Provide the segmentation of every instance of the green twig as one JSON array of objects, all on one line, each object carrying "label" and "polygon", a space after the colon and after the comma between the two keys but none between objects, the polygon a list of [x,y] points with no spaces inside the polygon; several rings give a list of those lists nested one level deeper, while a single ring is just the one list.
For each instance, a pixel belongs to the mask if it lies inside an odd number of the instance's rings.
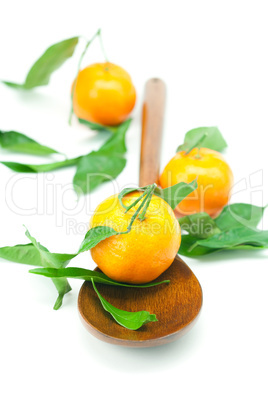
[{"label": "green twig", "polygon": [[123,206],[125,209],[125,213],[126,213],[131,209],[145,196],[145,192],[143,193],[142,194],[142,195],[137,198],[133,203],[128,206],[123,205]]},{"label": "green twig", "polygon": [[[200,149],[199,145],[202,144],[203,141],[207,136],[209,134],[205,133],[202,137],[197,140],[186,152],[185,150],[185,155],[189,154],[193,149],[197,147],[199,149]],[[197,157],[200,158],[199,151]]]},{"label": "green twig", "polygon": [[78,76],[81,66],[83,59],[86,53],[88,48],[90,45],[95,39],[97,37],[101,35],[101,30],[99,29],[93,36],[89,41],[87,41],[86,45],[83,52],[82,53],[79,60],[77,72],[76,77],[74,81],[72,90],[71,95],[71,108],[69,116],[69,125],[71,125],[71,123],[73,112],[73,98],[76,85]]},{"label": "green twig", "polygon": [[147,200],[145,205],[143,209],[141,214],[140,214],[138,218],[141,222],[142,221],[145,219],[145,215],[151,201],[153,195],[154,189],[155,189],[157,185],[156,184],[153,184],[152,186],[151,184],[151,188],[149,193],[147,197],[146,198]]},{"label": "green twig", "polygon": [[106,51],[105,51],[102,38],[101,30],[99,30],[99,40],[103,55],[107,64],[109,61],[107,57]]},{"label": "green twig", "polygon": [[[155,188],[156,188],[156,184],[152,184],[147,187],[142,195],[129,206],[128,209],[129,210],[135,206],[142,198],[144,198],[140,205],[135,212],[132,217],[130,223],[127,228],[128,229],[124,232],[120,232],[119,234],[125,234],[129,233],[134,222],[138,216],[141,221],[145,219],[145,215],[149,205]],[[139,216],[140,211],[142,211],[140,217]]]}]

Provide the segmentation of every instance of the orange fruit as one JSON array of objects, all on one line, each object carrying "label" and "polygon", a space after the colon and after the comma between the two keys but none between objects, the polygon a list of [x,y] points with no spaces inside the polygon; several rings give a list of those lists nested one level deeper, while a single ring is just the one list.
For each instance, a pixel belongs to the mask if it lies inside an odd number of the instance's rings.
[{"label": "orange fruit", "polygon": [[198,188],[179,203],[176,209],[180,214],[185,215],[201,212],[206,212],[211,216],[217,215],[228,202],[230,196],[231,188],[233,184],[233,175],[230,167],[219,152],[206,148],[194,148],[191,152],[187,154],[183,151],[178,152],[165,167],[160,177],[160,184],[162,189],[180,182],[184,182],[188,183],[197,178]]},{"label": "orange fruit", "polygon": [[[163,199],[153,195],[145,216],[145,220],[141,221],[136,218],[129,233],[116,235],[102,241],[90,250],[93,259],[100,269],[108,276],[117,281],[129,283],[140,284],[149,282],[155,279],[171,265],[179,249],[181,240],[181,233],[179,224],[175,217],[173,210]],[[91,228],[98,226],[109,226],[118,231],[125,231],[130,222],[132,216],[139,206],[141,201],[126,213],[118,199],[118,195],[113,195],[102,202],[96,209],[91,219],[90,224]],[[124,205],[128,206],[142,194],[136,191],[126,195],[123,199]]]},{"label": "orange fruit", "polygon": [[136,92],[129,74],[121,67],[106,61],[105,63],[98,63],[90,65],[79,72],[75,86],[73,96],[73,109],[77,117],[97,123],[110,126],[117,125],[123,122],[128,116],[134,107],[136,99]]}]

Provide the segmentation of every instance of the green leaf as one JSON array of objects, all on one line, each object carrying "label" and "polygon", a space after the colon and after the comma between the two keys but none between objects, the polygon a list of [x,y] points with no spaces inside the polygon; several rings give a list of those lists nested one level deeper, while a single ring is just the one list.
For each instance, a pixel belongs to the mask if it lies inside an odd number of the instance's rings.
[{"label": "green leaf", "polygon": [[44,156],[54,154],[59,152],[49,147],[40,144],[34,140],[27,136],[21,133],[14,131],[0,131],[0,146],[4,149],[15,152]]},{"label": "green leaf", "polygon": [[200,149],[202,146],[202,144],[204,140],[207,136],[207,134],[202,134],[204,135],[197,136],[196,140],[192,142],[191,142],[190,146],[186,146],[185,154],[189,154],[194,148],[196,148]]},{"label": "green leaf", "polygon": [[49,47],[39,59],[33,65],[28,73],[24,83],[22,84],[18,84],[6,81],[2,81],[5,85],[18,89],[23,89],[28,90],[39,86],[43,86],[48,84],[50,79],[51,74],[56,70],[69,58],[73,55],[75,48],[78,43],[79,37],[75,37],[59,42]]},{"label": "green leaf", "polygon": [[123,155],[124,155],[126,151],[125,136],[131,122],[130,118],[117,127],[115,131],[106,142],[102,145],[98,151],[94,151],[86,155],[71,159],[67,159],[62,161],[45,164],[36,165],[30,164],[26,164],[10,161],[4,161],[0,163],[12,170],[19,173],[36,173],[49,172],[54,170],[74,166],[78,166],[73,180],[73,184],[76,192],[86,194],[90,192],[102,183],[116,178],[122,171],[126,164],[126,160]]},{"label": "green leaf", "polygon": [[[27,265],[38,266],[42,266],[44,261],[41,257],[40,251],[35,246],[32,242],[28,244],[18,244],[20,245],[1,247],[0,250],[0,258],[13,262],[19,263]],[[69,262],[77,254],[68,254],[52,253],[48,253],[52,256],[51,258],[56,262],[58,266],[62,267],[66,266]],[[44,252],[46,250],[44,247]]]},{"label": "green leaf", "polygon": [[218,217],[214,219],[203,213],[190,215],[179,219],[182,229],[188,231],[189,235],[183,235],[180,248],[178,253],[185,256],[192,257],[196,257],[218,251],[225,250],[250,249],[262,249],[268,247],[268,231],[259,231],[256,228],[262,217],[266,207],[260,207],[249,204],[238,203],[226,206]]},{"label": "green leaf", "polygon": [[100,124],[88,121],[89,120],[80,119],[79,117],[78,121],[82,124],[86,126],[92,130],[95,131],[108,133],[112,133],[116,132],[117,128],[117,127],[108,126],[104,126]]},{"label": "green leaf", "polygon": [[203,212],[204,213],[198,213],[182,217],[178,219],[179,223],[180,223],[181,229],[187,231],[188,233],[196,238],[203,239],[207,238],[221,232],[216,223],[207,213]]},{"label": "green leaf", "polygon": [[61,161],[51,163],[47,164],[34,165],[32,164],[25,164],[14,162],[0,162],[2,164],[12,170],[19,173],[44,173],[63,168],[70,167],[77,165],[81,157],[77,157],[79,158],[68,159]]},{"label": "green leaf", "polygon": [[18,89],[25,89],[24,86],[24,84],[19,84],[7,81],[2,81],[4,80],[0,81],[7,86],[11,88]]},{"label": "green leaf", "polygon": [[227,147],[227,144],[218,128],[216,127],[199,127],[189,131],[185,134],[184,143],[177,148],[177,152],[182,151],[186,151],[187,154],[190,150],[197,146],[199,148],[203,147],[211,149],[220,152]]},{"label": "green leaf", "polygon": [[42,266],[40,254],[33,244],[31,243],[29,244],[24,244],[12,246],[1,247],[0,250],[0,258],[2,258],[6,260],[18,263],[29,265],[33,265]]},{"label": "green leaf", "polygon": [[[47,248],[38,243],[36,239],[30,235],[29,231],[27,229],[25,235],[31,240],[31,243],[27,244],[18,245],[5,247],[0,248],[0,258],[10,261],[23,264],[29,265],[62,268],[68,264],[70,260],[74,258],[78,254],[70,254],[50,253]],[[62,301],[65,294],[71,290],[71,288],[66,278],[60,278],[54,277],[52,280],[58,292],[58,297],[54,306],[54,309],[58,309],[62,305]]]},{"label": "green leaf", "polygon": [[267,246],[262,246],[260,245],[256,246],[248,244],[241,244],[243,245],[239,245],[232,247],[228,247],[227,251],[228,250],[246,250],[267,249]]},{"label": "green leaf", "polygon": [[41,262],[41,264],[37,264],[44,267],[48,267],[61,268],[66,266],[72,258],[73,258],[78,254],[63,254],[53,253],[49,252],[47,248],[41,245],[34,237],[30,235],[29,230],[28,232],[27,228],[25,234],[32,243],[36,250],[39,255]]},{"label": "green leaf", "polygon": [[117,308],[112,305],[101,296],[96,287],[92,278],[91,281],[94,289],[98,296],[103,307],[106,311],[110,313],[117,323],[126,328],[132,330],[137,330],[143,325],[149,322],[153,322],[157,321],[155,314],[151,314],[147,311],[131,312],[121,310]]},{"label": "green leaf", "polygon": [[203,240],[197,240],[197,244],[206,247],[219,249],[220,248],[232,248],[236,247],[240,245],[250,245],[256,247],[268,247],[268,230],[264,231],[253,229],[246,227],[235,227],[237,228],[230,229],[226,231]]},{"label": "green leaf", "polygon": [[58,296],[54,304],[53,308],[54,310],[58,310],[62,305],[63,299],[65,295],[66,294],[72,290],[72,289],[69,283],[66,279],[62,279],[52,278],[52,280],[58,292]]},{"label": "green leaf", "polygon": [[[172,209],[175,209],[178,204],[188,195],[194,191],[197,187],[197,180],[193,180],[190,184],[182,182],[170,187],[163,189],[159,188],[156,184],[138,188],[126,188],[121,191],[118,196],[119,201],[121,205],[125,208],[126,212],[135,206],[146,194],[152,190],[152,193],[159,197],[163,199],[170,205]],[[123,202],[123,198],[128,194],[135,191],[140,191],[144,193],[133,202],[133,203],[126,207]],[[139,217],[142,221],[143,220],[146,210],[151,199],[151,194],[147,202],[147,206]]]},{"label": "green leaf", "polygon": [[108,285],[128,287],[141,288],[146,288],[155,286],[170,282],[169,280],[165,280],[160,282],[152,282],[140,285],[131,284],[119,282],[113,280],[101,272],[89,270],[81,268],[71,267],[61,269],[49,268],[40,268],[32,269],[28,272],[40,275],[50,278],[66,278],[79,279],[89,281],[93,278],[96,283],[100,283]]},{"label": "green leaf", "polygon": [[114,230],[113,228],[106,226],[95,226],[97,227],[92,228],[87,232],[85,237],[83,241],[80,246],[78,253],[81,253],[89,250],[94,247],[101,241],[111,236],[119,234],[119,233]]},{"label": "green leaf", "polygon": [[126,159],[120,156],[110,154],[109,152],[94,151],[88,155],[81,157],[77,165],[77,170],[73,179],[73,184],[76,192],[86,194],[91,192],[97,187],[104,182],[109,181],[117,177],[121,173],[124,168],[126,164]]},{"label": "green leaf", "polygon": [[126,164],[126,160],[123,156],[126,151],[125,138],[127,130],[132,120],[129,119],[120,125],[112,136],[102,145],[98,151],[94,151],[80,158],[77,166],[77,170],[73,180],[74,187],[79,194],[80,190],[84,194],[89,193],[102,183],[116,178],[123,170]]},{"label": "green leaf", "polygon": [[[121,191],[118,195],[118,198],[121,205],[127,210],[131,209],[130,206],[128,207],[123,204],[123,198],[127,195],[133,192],[138,191],[143,191],[147,188],[145,187],[139,188],[135,187],[137,188],[126,188]],[[138,197],[137,202],[138,203],[140,199]],[[131,204],[131,207],[135,205],[133,204]]]},{"label": "green leaf", "polygon": [[[127,212],[140,202],[148,193],[150,191],[149,187],[151,186],[145,186],[147,187],[135,188],[126,188],[121,191],[118,195],[118,198],[121,205],[125,210],[125,212]],[[133,201],[130,205],[126,206],[123,202],[123,198],[127,195],[135,191],[142,191],[142,194]],[[152,190],[152,194],[153,193],[156,187],[156,184]],[[147,208],[144,208],[144,213],[146,212]],[[151,200],[151,196],[150,198],[149,202]]]},{"label": "green leaf", "polygon": [[100,151],[104,152],[103,151],[115,154],[116,155],[123,155],[125,154],[127,150],[125,142],[126,133],[132,121],[132,119],[128,119],[119,126],[117,128],[113,135],[100,147]]},{"label": "green leaf", "polygon": [[164,189],[157,188],[154,190],[154,194],[160,197],[166,201],[171,207],[173,209],[175,209],[178,204],[188,195],[194,191],[197,187],[197,181],[196,179],[191,182],[192,183],[187,183],[181,182],[174,185],[170,187],[168,187]]},{"label": "green leaf", "polygon": [[219,249],[213,249],[203,246],[198,245],[197,242],[197,238],[194,237],[190,235],[182,235],[181,238],[181,244],[178,253],[179,254],[184,256],[194,258],[192,257],[197,257],[219,251]]},{"label": "green leaf", "polygon": [[[47,248],[41,245],[35,238],[31,236],[28,230],[26,230],[26,235],[31,241],[36,250],[39,254],[42,266],[49,267],[60,268],[66,266],[71,259],[77,255],[69,254],[58,254],[50,253]],[[54,308],[56,310],[60,308],[62,304],[63,296],[70,291],[71,287],[68,282],[66,278],[51,278],[58,292],[58,297],[55,303]]]},{"label": "green leaf", "polygon": [[198,257],[203,255],[226,250],[255,250],[268,248],[268,231],[257,231],[243,227],[239,227],[216,235],[203,240],[194,237],[190,235],[183,235],[181,245],[178,253],[188,257]]},{"label": "green leaf", "polygon": [[215,223],[222,231],[233,228],[243,226],[254,228],[256,228],[262,218],[264,211],[266,207],[259,207],[254,205],[243,203],[236,203],[225,206],[219,216],[215,218]]}]

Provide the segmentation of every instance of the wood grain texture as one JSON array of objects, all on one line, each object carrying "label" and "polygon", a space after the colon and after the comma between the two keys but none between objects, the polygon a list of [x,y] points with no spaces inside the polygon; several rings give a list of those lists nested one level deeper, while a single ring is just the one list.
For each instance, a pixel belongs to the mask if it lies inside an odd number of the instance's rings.
[{"label": "wood grain texture", "polygon": [[139,183],[141,187],[149,184],[158,183],[159,178],[160,158],[163,124],[165,107],[166,89],[164,82],[157,78],[149,80],[146,84],[145,89],[143,108],[142,121],[141,153],[140,156],[140,174]]},{"label": "wood grain texture", "polygon": [[156,314],[158,321],[149,323],[145,325],[136,331],[129,330],[117,324],[110,314],[100,306],[100,302],[90,282],[84,282],[80,291],[78,302],[80,315],[83,323],[89,332],[101,340],[113,344],[130,347],[151,347],[171,342],[178,338],[187,332],[195,322],[202,305],[202,292],[198,281],[195,276],[186,264],[178,257],[173,263],[156,281],[170,279],[171,283],[145,289],[131,288],[127,288],[97,284],[96,286],[102,296],[110,303],[118,308],[129,311],[135,311],[146,310],[152,313]]}]

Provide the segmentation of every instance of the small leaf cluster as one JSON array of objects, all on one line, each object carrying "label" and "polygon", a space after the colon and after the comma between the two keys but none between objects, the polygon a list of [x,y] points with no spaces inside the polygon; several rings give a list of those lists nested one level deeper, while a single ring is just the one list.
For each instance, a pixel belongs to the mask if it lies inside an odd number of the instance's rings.
[{"label": "small leaf cluster", "polygon": [[214,219],[205,213],[198,213],[183,217],[178,220],[182,229],[189,234],[183,234],[179,254],[189,257],[198,257],[203,255],[226,250],[233,250],[244,249],[254,250],[268,248],[268,230],[260,231],[257,227],[262,218],[264,211],[266,207],[259,207],[251,204],[241,203],[236,203],[225,206],[220,214]]}]

